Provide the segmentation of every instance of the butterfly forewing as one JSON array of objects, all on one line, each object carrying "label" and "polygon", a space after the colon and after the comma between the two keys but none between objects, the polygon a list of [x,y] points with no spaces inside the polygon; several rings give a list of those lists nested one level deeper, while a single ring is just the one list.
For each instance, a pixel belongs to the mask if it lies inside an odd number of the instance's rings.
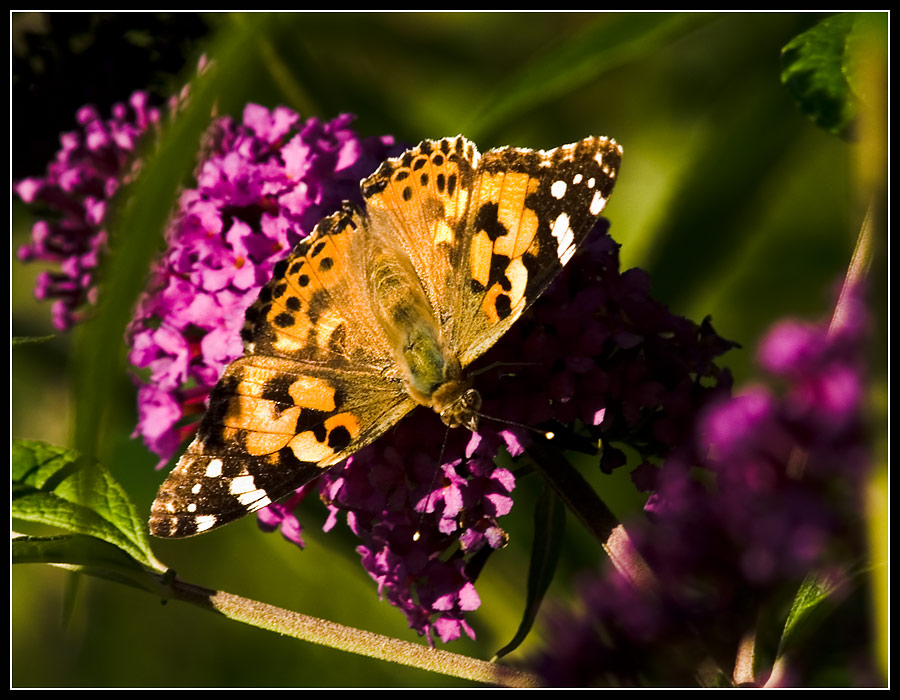
[{"label": "butterfly forewing", "polygon": [[491,151],[481,156],[467,218],[460,264],[465,273],[460,282],[450,286],[455,294],[453,330],[462,365],[467,366],[496,342],[557,275],[592,228],[612,190],[621,157],[621,148],[609,138],[591,138],[546,152],[510,148]]}]

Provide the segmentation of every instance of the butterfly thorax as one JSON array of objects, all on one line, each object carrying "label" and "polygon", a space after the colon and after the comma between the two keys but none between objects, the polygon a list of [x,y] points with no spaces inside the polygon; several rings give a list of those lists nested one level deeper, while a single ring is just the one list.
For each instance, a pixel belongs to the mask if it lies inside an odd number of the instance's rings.
[{"label": "butterfly thorax", "polygon": [[464,378],[460,363],[454,352],[444,340],[434,312],[408,258],[399,250],[376,254],[369,268],[369,282],[372,288],[373,310],[392,347],[408,394],[421,405],[430,407],[438,413],[444,423],[451,427],[465,426],[472,430],[477,429],[478,419],[477,413],[481,403],[479,393],[471,387],[471,380]]}]

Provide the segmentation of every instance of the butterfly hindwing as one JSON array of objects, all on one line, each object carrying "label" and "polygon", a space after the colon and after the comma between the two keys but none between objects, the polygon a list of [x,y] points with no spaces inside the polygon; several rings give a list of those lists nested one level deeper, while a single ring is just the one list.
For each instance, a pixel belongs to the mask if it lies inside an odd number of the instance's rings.
[{"label": "butterfly hindwing", "polygon": [[399,385],[387,383],[371,373],[353,374],[270,356],[248,355],[230,364],[210,396],[209,407],[196,436],[160,490],[152,509],[151,529],[157,536],[184,537],[221,525],[278,500],[375,439],[416,405]]},{"label": "butterfly hindwing", "polygon": [[378,437],[414,406],[400,379],[387,371],[393,360],[384,332],[375,322],[367,300],[365,223],[357,207],[347,204],[342,211],[323,220],[310,237],[299,243],[289,257],[277,264],[272,277],[248,311],[242,332],[246,354],[228,366],[210,395],[209,406],[196,437],[160,490],[151,510],[151,532],[164,538],[189,536],[219,526],[276,501]]}]

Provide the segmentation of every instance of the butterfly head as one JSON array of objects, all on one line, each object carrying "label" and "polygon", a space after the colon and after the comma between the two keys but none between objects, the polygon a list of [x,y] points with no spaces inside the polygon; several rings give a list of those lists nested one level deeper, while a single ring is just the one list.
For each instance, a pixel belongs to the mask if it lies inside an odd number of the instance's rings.
[{"label": "butterfly head", "polygon": [[479,412],[482,402],[479,392],[471,386],[471,381],[454,381],[445,382],[432,396],[434,409],[440,416],[443,422],[451,428],[464,427],[473,432],[477,431],[480,416]]}]

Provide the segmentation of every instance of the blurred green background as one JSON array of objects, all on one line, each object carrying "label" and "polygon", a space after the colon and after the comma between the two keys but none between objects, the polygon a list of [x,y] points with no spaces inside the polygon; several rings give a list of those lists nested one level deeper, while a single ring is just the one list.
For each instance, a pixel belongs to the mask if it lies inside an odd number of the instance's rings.
[{"label": "blurred green background", "polygon": [[[612,235],[622,246],[622,269],[638,265],[651,273],[655,296],[695,322],[710,314],[719,334],[744,346],[723,358],[740,383],[752,377],[754,343],[772,322],[787,315],[827,319],[867,207],[860,185],[858,147],[827,134],[805,118],[780,82],[780,49],[822,17],[816,14],[354,13],[217,15],[42,15],[15,13],[13,17],[13,176],[41,175],[79,106],[92,101],[104,112],[139,88],[165,97],[192,79],[202,53],[214,60],[216,71],[195,93],[196,108],[147,176],[162,185],[138,190],[149,229],[116,233],[141,239],[109,275],[130,291],[108,321],[14,350],[12,368],[12,436],[93,448],[146,513],[164,474],[154,471],[155,458],[129,436],[135,425],[135,390],[124,368],[121,329],[149,259],[176,187],[188,175],[208,106],[239,117],[244,104],[288,105],[307,117],[353,112],[361,135],[391,134],[405,142],[465,133],[483,150],[507,144],[547,149],[594,133],[612,136],[624,146],[623,170],[607,210]],[[164,605],[148,595],[47,567],[18,566],[12,574],[12,685],[17,686],[459,686],[461,682],[325,649],[239,625],[176,602]],[[379,601],[346,529],[323,535],[324,507],[310,502],[303,517],[309,547],[302,553],[276,535],[260,534],[252,517],[194,540],[155,543],[157,556],[190,581],[386,635],[418,641],[400,612]],[[487,659],[514,634],[521,614],[537,485],[523,479],[514,494],[517,507],[501,524],[512,534],[510,546],[493,556],[477,584],[483,606],[470,618],[479,638],[448,644],[450,650]],[[12,261],[12,335],[53,334],[48,307],[31,296],[39,265],[23,265]],[[570,521],[567,548],[550,597],[567,600],[574,572],[599,566],[601,550]],[[20,201],[13,202],[12,251],[27,240],[32,220]],[[540,624],[512,661],[545,642]],[[138,204],[121,221],[141,219]]]}]

